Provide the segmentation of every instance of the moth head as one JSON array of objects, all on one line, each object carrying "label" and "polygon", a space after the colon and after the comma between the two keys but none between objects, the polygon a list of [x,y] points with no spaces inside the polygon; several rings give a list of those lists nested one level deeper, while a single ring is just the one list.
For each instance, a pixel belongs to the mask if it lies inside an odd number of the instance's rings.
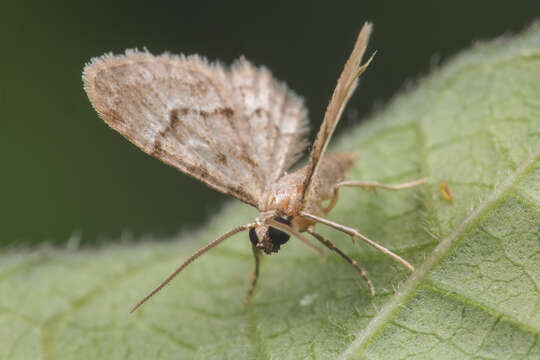
[{"label": "moth head", "polygon": [[[284,244],[289,240],[290,236],[286,233],[280,230],[270,226],[266,225],[261,225],[254,228],[250,228],[249,235],[251,243],[259,249],[264,251],[266,254],[270,254],[274,252],[279,252],[280,246]],[[288,218],[282,217],[274,217],[274,220],[283,224],[290,226],[291,222]]]}]

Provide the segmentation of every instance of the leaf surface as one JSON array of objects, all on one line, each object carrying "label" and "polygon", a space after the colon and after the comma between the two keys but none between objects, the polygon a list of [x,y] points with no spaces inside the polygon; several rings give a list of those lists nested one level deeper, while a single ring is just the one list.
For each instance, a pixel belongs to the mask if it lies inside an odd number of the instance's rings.
[{"label": "leaf surface", "polygon": [[[0,256],[0,359],[253,359],[540,359],[540,25],[535,25],[521,35],[474,46],[424,80],[416,88],[398,96],[386,108],[336,142],[336,149],[358,153],[361,158],[349,178],[395,183],[427,176],[432,181],[424,187],[399,192],[367,191],[352,188],[342,189],[340,202],[329,218],[355,228],[412,261],[418,269],[412,275],[389,259],[333,230],[317,228],[365,267],[379,294],[373,298],[355,270],[333,253],[323,262],[301,243],[292,240],[276,255],[264,258],[259,288],[251,304],[244,310],[241,306],[252,264],[248,234],[239,234],[195,262],[165,289],[132,316],[128,314],[129,308],[195,250],[234,226],[251,221],[257,213],[241,204],[230,204],[202,230],[180,236],[186,241],[111,245],[95,249],[69,250],[5,250]],[[453,203],[443,198],[437,189],[440,179],[448,183],[454,194]]]}]

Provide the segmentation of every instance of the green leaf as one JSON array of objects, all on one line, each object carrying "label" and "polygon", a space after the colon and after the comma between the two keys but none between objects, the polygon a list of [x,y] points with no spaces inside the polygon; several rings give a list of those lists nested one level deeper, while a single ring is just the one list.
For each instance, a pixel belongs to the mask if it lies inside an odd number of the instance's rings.
[{"label": "green leaf", "polygon": [[[4,251],[0,256],[0,359],[179,359],[192,358],[247,359],[470,359],[539,359],[540,353],[540,25],[536,25],[520,36],[478,45],[462,54],[407,93],[399,96],[383,111],[338,141],[337,148],[358,153],[361,157],[350,178],[394,183],[429,176],[431,184],[401,192],[370,192],[352,188],[342,190],[340,203],[329,218],[355,228],[412,261],[418,268],[412,275],[388,258],[339,233],[319,225],[320,230],[365,267],[379,294],[372,298],[360,276],[334,253],[323,262],[303,244],[292,240],[276,255],[264,258],[258,292],[246,310],[241,307],[252,262],[249,240],[245,233],[233,237],[198,260],[135,314],[129,315],[127,310],[195,250],[231,227],[251,221],[256,212],[239,203],[229,205],[207,226],[196,233],[182,235],[185,241],[114,245],[74,251],[53,249]],[[445,180],[455,193],[453,203],[439,195],[438,181]]]}]

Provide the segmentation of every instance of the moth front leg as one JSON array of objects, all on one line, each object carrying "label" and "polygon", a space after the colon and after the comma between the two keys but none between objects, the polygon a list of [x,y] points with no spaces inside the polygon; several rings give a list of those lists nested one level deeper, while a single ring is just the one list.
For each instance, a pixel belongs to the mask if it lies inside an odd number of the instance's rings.
[{"label": "moth front leg", "polygon": [[254,257],[254,266],[253,271],[250,277],[251,278],[250,285],[245,298],[242,305],[245,308],[249,302],[253,295],[256,287],[259,276],[260,263],[261,257],[261,252],[256,246],[252,244],[252,250]]}]

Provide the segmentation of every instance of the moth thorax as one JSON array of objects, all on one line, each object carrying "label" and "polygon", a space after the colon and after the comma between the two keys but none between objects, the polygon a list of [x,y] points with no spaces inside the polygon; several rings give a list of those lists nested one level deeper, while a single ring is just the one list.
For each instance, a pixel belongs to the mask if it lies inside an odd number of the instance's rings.
[{"label": "moth thorax", "polygon": [[302,205],[302,184],[305,177],[302,168],[292,173],[285,175],[267,189],[263,194],[258,205],[259,212],[270,211],[276,211],[281,214],[285,214],[292,217],[296,216]]},{"label": "moth thorax", "polygon": [[[290,236],[286,233],[280,230],[270,226],[258,226],[258,227],[250,229],[249,234],[250,239],[251,243],[259,249],[264,251],[267,255],[279,251],[281,245],[285,244],[289,240]],[[290,226],[292,221],[286,217],[275,217],[274,220],[280,223]]]}]

